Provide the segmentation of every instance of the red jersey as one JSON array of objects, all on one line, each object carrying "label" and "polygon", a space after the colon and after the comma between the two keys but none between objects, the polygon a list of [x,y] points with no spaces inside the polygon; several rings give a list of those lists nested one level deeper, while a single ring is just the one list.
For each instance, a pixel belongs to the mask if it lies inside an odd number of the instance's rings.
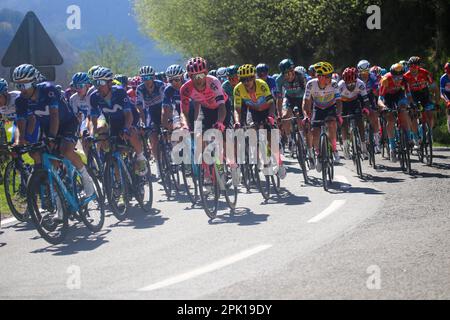
[{"label": "red jersey", "polygon": [[379,93],[380,97],[383,97],[388,94],[395,94],[401,91],[402,90],[407,90],[407,84],[405,79],[403,78],[401,82],[397,83],[396,84],[391,73],[387,73],[384,77],[381,78],[380,83]]},{"label": "red jersey", "polygon": [[406,80],[409,90],[414,92],[423,90],[433,83],[433,81],[431,73],[426,70],[422,68],[419,68],[418,72],[419,73],[415,76],[412,75],[411,71],[409,71],[404,75],[404,79]]},{"label": "red jersey", "polygon": [[136,104],[136,90],[132,89],[129,89],[127,92],[127,94],[130,100],[133,104]]}]

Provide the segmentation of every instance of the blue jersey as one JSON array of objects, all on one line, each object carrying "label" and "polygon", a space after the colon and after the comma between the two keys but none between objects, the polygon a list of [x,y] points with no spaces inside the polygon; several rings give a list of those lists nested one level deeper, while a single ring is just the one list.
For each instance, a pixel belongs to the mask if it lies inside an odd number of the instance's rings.
[{"label": "blue jersey", "polygon": [[274,97],[275,97],[276,92],[277,88],[275,87],[277,86],[275,78],[271,77],[273,76],[268,76],[266,80],[265,81],[268,85],[271,92]]},{"label": "blue jersey", "polygon": [[377,78],[374,74],[370,73],[369,72],[369,76],[367,82],[365,82],[361,79],[365,84],[367,93],[369,96],[374,95],[378,95],[378,86],[379,86]]},{"label": "blue jersey", "polygon": [[41,129],[46,133],[47,133],[50,127],[50,109],[57,109],[59,118],[60,127],[68,123],[78,122],[77,118],[68,105],[60,90],[56,89],[54,86],[47,82],[36,84],[37,100],[33,100],[26,98],[21,94],[15,101],[16,105],[17,117],[19,119],[24,119],[30,115],[34,115],[39,121]]},{"label": "blue jersey", "polygon": [[126,91],[121,87],[117,86],[113,86],[111,90],[111,100],[105,100],[101,95],[99,91],[97,90],[92,93],[90,97],[91,112],[91,116],[95,117],[99,117],[102,112],[108,122],[113,121],[122,121],[124,118],[124,112],[132,112],[132,106]]},{"label": "blue jersey", "polygon": [[441,77],[440,82],[440,90],[441,94],[445,96],[450,100],[450,77],[446,74],[445,74]]},{"label": "blue jersey", "polygon": [[137,98],[136,105],[141,106],[145,109],[152,109],[156,108],[161,109],[164,95],[165,86],[164,82],[158,80],[154,80],[153,92],[148,92],[147,88],[145,87],[145,83],[140,84],[137,88],[136,91]]},{"label": "blue jersey", "polygon": [[169,84],[165,87],[164,92],[163,100],[162,104],[163,106],[172,108],[173,110],[177,110],[177,112],[180,112],[180,102],[181,102],[179,90],[175,89],[171,84]]}]

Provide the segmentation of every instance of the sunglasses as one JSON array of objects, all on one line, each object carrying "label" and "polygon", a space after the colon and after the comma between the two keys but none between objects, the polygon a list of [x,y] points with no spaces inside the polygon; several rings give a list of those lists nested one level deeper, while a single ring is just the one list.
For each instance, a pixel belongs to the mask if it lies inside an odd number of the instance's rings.
[{"label": "sunglasses", "polygon": [[108,81],[104,80],[95,80],[94,83],[95,87],[103,86],[108,84]]},{"label": "sunglasses", "polygon": [[196,80],[204,79],[207,75],[204,73],[201,73],[197,74],[191,75],[191,79]]},{"label": "sunglasses", "polygon": [[33,83],[31,82],[27,83],[16,83],[15,85],[18,90],[25,90],[29,89],[33,87]]},{"label": "sunglasses", "polygon": [[399,81],[403,79],[403,76],[399,75],[401,76],[393,76],[393,78],[395,81]]},{"label": "sunglasses", "polygon": [[330,74],[328,75],[318,75],[318,78],[329,79],[333,78],[332,77],[332,75]]},{"label": "sunglasses", "polygon": [[82,89],[88,85],[89,84],[83,83],[81,84],[77,84],[72,86],[73,88],[78,89]]},{"label": "sunglasses", "polygon": [[253,76],[251,77],[244,77],[240,79],[242,83],[246,83],[255,79],[255,77]]},{"label": "sunglasses", "polygon": [[183,80],[180,78],[174,78],[169,81],[173,82],[180,82]]},{"label": "sunglasses", "polygon": [[264,77],[265,77],[269,74],[266,72],[261,72],[263,73],[258,73],[258,77],[261,77],[259,78]]},{"label": "sunglasses", "polygon": [[144,81],[149,81],[154,80],[155,77],[151,75],[144,75],[146,76],[141,76],[141,80]]},{"label": "sunglasses", "polygon": [[293,68],[291,68],[282,74],[287,75],[288,75],[288,74],[293,72],[296,70]]}]

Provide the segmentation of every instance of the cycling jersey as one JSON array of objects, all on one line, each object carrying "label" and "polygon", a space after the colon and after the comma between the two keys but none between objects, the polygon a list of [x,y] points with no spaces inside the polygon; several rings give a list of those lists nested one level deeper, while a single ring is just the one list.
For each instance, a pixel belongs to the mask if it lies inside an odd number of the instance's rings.
[{"label": "cycling jersey", "polygon": [[172,84],[168,84],[165,88],[164,91],[164,95],[162,104],[164,107],[168,107],[180,113],[180,91],[172,86]]},{"label": "cycling jersey", "polygon": [[380,84],[379,94],[382,99],[387,95],[390,95],[395,94],[401,91],[406,91],[407,89],[407,85],[404,78],[401,82],[397,83],[396,84],[391,73],[388,73],[381,79]]},{"label": "cycling jersey", "polygon": [[21,95],[20,91],[12,91],[7,94],[7,98],[6,105],[0,107],[0,114],[2,114],[7,120],[11,121],[15,121],[17,117],[15,101]]},{"label": "cycling jersey", "polygon": [[441,94],[445,96],[450,100],[450,79],[449,75],[445,74],[440,78],[440,90]]},{"label": "cycling jersey", "polygon": [[136,92],[137,99],[136,100],[136,105],[141,105],[145,109],[161,109],[164,95],[165,84],[163,82],[158,80],[153,81],[154,84],[152,93],[148,91],[144,83],[142,83],[137,87]]},{"label": "cycling jersey", "polygon": [[99,117],[102,113],[110,124],[113,121],[120,121],[124,119],[124,112],[132,112],[132,107],[130,103],[129,99],[124,89],[118,86],[112,86],[111,91],[111,100],[106,100],[103,98],[98,90],[95,91],[91,94],[90,99],[91,110],[90,114],[94,117]]},{"label": "cycling jersey", "polygon": [[232,103],[234,103],[233,94],[234,88],[230,81],[228,80],[226,80],[226,81],[222,83],[222,86],[223,90],[229,98]]},{"label": "cycling jersey", "polygon": [[251,110],[260,111],[264,111],[269,109],[273,104],[273,97],[271,93],[270,89],[268,85],[265,81],[260,79],[255,79],[255,92],[249,94],[243,83],[239,83],[234,89],[234,102],[235,108],[240,109],[243,102]]},{"label": "cycling jersey", "polygon": [[343,103],[350,102],[354,101],[361,97],[366,105],[367,105],[369,101],[365,85],[363,81],[359,79],[357,79],[356,85],[354,89],[355,90],[350,91],[347,87],[347,86],[344,80],[341,80],[338,85],[341,97],[341,99]]},{"label": "cycling jersey", "polygon": [[274,77],[268,75],[266,80],[262,79],[263,80],[266,82],[269,87],[270,90],[272,95],[275,96],[276,96],[277,88],[277,84],[275,78],[272,78]]},{"label": "cycling jersey", "polygon": [[64,136],[69,133],[66,129],[70,127],[72,129],[73,125],[75,125],[75,130],[78,125],[78,121],[72,110],[70,109],[60,91],[48,82],[36,84],[37,100],[33,100],[26,98],[21,94],[16,100],[17,116],[18,119],[25,119],[27,115],[34,115],[39,120],[40,126],[44,133],[48,134],[50,127],[50,109],[57,109],[59,118],[59,130],[58,134],[60,133]]},{"label": "cycling jersey", "polygon": [[338,85],[336,81],[332,79],[330,84],[325,87],[322,90],[319,86],[319,79],[312,79],[307,83],[306,88],[303,99],[310,100],[314,103],[314,107],[320,109],[326,109],[335,106],[336,102],[340,100],[341,97]]},{"label": "cycling jersey", "polygon": [[305,92],[305,79],[301,73],[295,72],[295,77],[293,81],[289,82],[285,79],[283,74],[279,75],[276,79],[276,97],[281,98],[284,96],[288,97],[299,98],[303,97]]},{"label": "cycling jersey", "polygon": [[212,76],[208,75],[206,78],[206,85],[204,91],[200,92],[195,89],[194,84],[192,80],[188,80],[180,89],[181,97],[181,108],[184,112],[188,112],[189,108],[189,103],[190,99],[208,109],[214,110],[218,108],[220,104],[225,104],[229,97],[223,92],[222,85],[218,79]]},{"label": "cycling jersey", "polygon": [[419,73],[415,76],[412,75],[411,70],[404,74],[404,78],[408,86],[409,91],[411,92],[415,92],[424,90],[424,89],[429,87],[433,82],[432,75],[426,70],[422,68],[419,68],[418,72]]},{"label": "cycling jersey", "polygon": [[134,89],[129,89],[127,92],[128,95],[130,99],[130,102],[135,105],[137,101],[136,90]]},{"label": "cycling jersey", "polygon": [[363,81],[366,88],[367,95],[372,95],[378,96],[379,84],[379,82],[377,78],[374,74],[370,73],[369,74],[367,81],[365,81],[364,82],[360,77],[359,80]]},{"label": "cycling jersey", "polygon": [[87,127],[87,118],[90,114],[90,111],[89,98],[86,93],[85,97],[81,97],[77,92],[70,97],[69,104],[76,116],[77,115],[81,113],[82,117],[81,118],[80,132],[86,131]]}]

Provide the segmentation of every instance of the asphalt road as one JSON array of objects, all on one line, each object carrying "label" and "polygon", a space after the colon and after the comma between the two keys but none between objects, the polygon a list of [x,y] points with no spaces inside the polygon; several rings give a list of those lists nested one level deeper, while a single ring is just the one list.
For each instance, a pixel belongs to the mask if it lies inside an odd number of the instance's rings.
[{"label": "asphalt road", "polygon": [[377,171],[364,164],[365,180],[357,178],[352,163],[344,160],[336,169],[336,180],[329,194],[322,189],[318,173],[310,172],[315,178],[311,185],[304,185],[299,167],[291,158],[287,178],[282,181],[284,197],[264,203],[259,193],[240,193],[235,215],[231,215],[224,205],[215,221],[209,221],[201,208],[192,208],[187,202],[167,201],[159,184],[154,184],[155,194],[154,211],[148,215],[136,210],[128,221],[118,222],[109,212],[103,231],[92,235],[81,225],[73,226],[64,244],[50,247],[28,224],[13,222],[0,228],[0,299],[24,298],[29,299],[109,299],[415,299],[450,299],[450,226],[448,209],[450,168],[450,149],[440,149],[433,168],[414,162],[412,167],[418,171],[409,177],[398,170],[398,166],[383,160]]}]

